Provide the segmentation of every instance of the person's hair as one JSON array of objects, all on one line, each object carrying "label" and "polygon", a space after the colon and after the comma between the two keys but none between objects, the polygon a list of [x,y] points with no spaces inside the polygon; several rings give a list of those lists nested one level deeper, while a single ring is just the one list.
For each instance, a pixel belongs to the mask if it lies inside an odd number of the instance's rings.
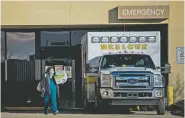
[{"label": "person's hair", "polygon": [[48,74],[51,69],[55,69],[52,67],[48,67],[45,73],[47,73]]}]

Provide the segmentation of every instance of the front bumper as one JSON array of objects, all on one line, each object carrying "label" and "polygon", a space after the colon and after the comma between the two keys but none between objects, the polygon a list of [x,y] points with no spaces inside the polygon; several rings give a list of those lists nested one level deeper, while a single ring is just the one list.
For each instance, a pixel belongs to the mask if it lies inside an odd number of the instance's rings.
[{"label": "front bumper", "polygon": [[148,89],[149,90],[143,89],[124,89],[118,90],[114,89],[116,90],[109,88],[100,88],[100,94],[102,99],[112,100],[116,99],[114,100],[126,100],[130,99],[129,100],[133,99],[140,100],[140,99],[147,100],[155,100],[159,99],[164,98],[164,88],[160,88]]},{"label": "front bumper", "polygon": [[132,99],[126,100],[112,99],[114,100],[110,99],[112,100],[108,99],[110,100],[106,99],[103,99],[102,102],[103,104],[116,105],[130,105],[128,106],[133,105],[133,106],[138,105],[159,105],[164,102],[164,99]]},{"label": "front bumper", "polygon": [[[100,89],[101,99],[101,103],[105,104],[114,105],[161,105],[159,104],[164,103],[164,88],[156,88],[148,90],[144,89],[135,89],[120,90],[116,90],[109,88],[102,88]],[[161,93],[161,95],[156,95],[156,91],[162,92]],[[108,93],[106,96],[105,92],[109,92]]]}]

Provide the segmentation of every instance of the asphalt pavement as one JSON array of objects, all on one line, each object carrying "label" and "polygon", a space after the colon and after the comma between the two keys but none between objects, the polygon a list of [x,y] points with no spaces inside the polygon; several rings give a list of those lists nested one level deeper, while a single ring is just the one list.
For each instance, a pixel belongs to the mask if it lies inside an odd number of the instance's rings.
[{"label": "asphalt pavement", "polygon": [[167,111],[165,115],[157,115],[156,112],[152,111],[133,111],[135,112],[125,113],[117,113],[101,114],[90,114],[78,112],[60,112],[59,114],[55,115],[54,115],[51,113],[50,113],[47,115],[45,115],[41,112],[2,112],[1,114],[1,118],[182,118],[184,117],[172,115],[168,112]]}]

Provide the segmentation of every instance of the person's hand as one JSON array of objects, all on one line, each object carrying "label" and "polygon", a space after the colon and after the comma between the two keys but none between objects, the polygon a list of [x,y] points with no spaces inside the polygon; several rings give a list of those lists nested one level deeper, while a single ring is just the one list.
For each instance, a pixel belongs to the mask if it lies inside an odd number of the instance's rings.
[{"label": "person's hand", "polygon": [[56,74],[56,72],[54,72],[53,75],[54,77]]},{"label": "person's hand", "polygon": [[44,92],[46,90],[43,88],[40,90]]}]

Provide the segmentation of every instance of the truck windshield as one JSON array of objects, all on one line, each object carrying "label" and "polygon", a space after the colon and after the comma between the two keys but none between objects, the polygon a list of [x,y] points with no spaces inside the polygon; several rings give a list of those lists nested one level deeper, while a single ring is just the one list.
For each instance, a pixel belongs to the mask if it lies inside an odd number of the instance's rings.
[{"label": "truck windshield", "polygon": [[144,67],[148,68],[155,69],[155,66],[150,56],[149,55],[133,54],[117,54],[113,55],[106,55],[102,57],[101,65],[101,69],[104,69],[112,67]]}]

